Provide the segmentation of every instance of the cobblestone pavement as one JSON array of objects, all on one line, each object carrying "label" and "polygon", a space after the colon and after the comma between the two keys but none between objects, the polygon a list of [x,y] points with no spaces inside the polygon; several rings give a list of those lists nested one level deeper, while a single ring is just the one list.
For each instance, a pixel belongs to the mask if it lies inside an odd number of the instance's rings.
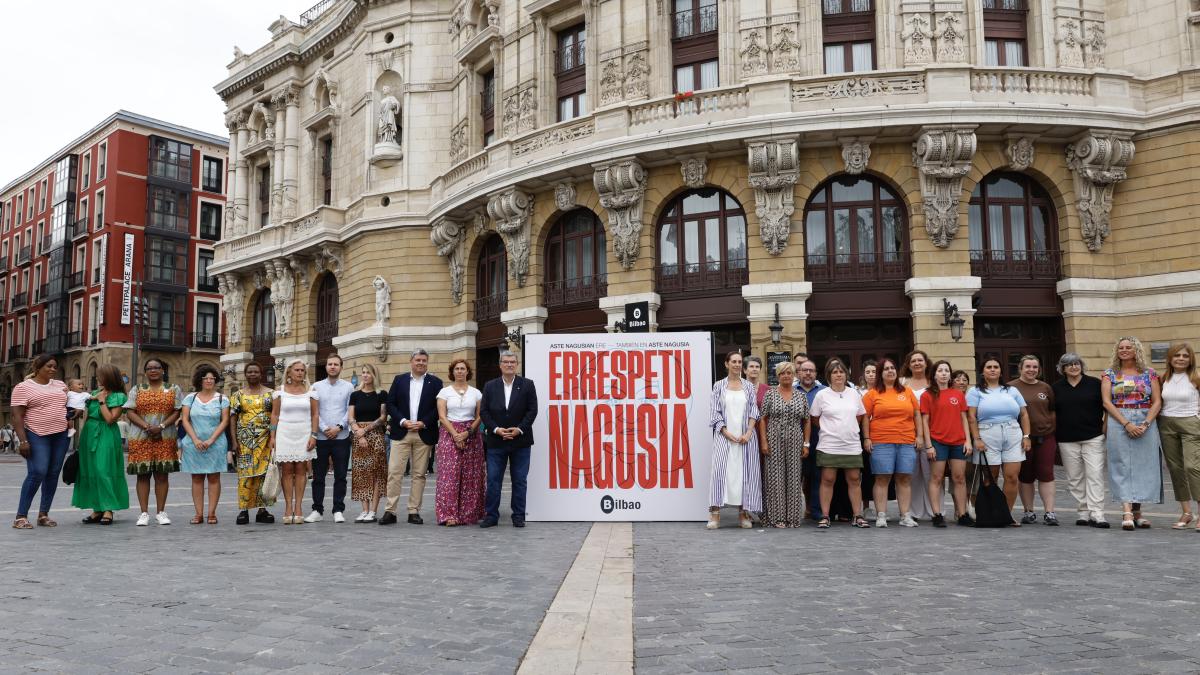
[{"label": "cobblestone pavement", "polygon": [[1110,515],[1113,530],[1074,527],[1074,501],[1060,493],[1058,511],[1064,526],[1027,525],[1019,529],[981,530],[953,526],[937,531],[924,521],[916,531],[895,526],[861,531],[838,523],[830,530],[741,530],[727,526],[737,518],[727,510],[721,531],[707,532],[702,525],[641,524],[635,528],[635,666],[638,674],[707,672],[782,673],[864,672],[877,673],[971,672],[988,673],[1090,672],[1115,673],[1200,673],[1200,601],[1195,584],[1200,533],[1172,531],[1175,504],[1148,506],[1154,529],[1124,532],[1119,529],[1120,514]]},{"label": "cobblestone pavement", "polygon": [[[8,528],[24,474],[24,463],[1,463],[0,494],[6,519],[0,529],[0,566],[6,574],[0,593],[0,672],[270,672],[514,672],[581,545],[590,525],[536,523],[521,531],[510,528],[505,513],[498,529],[440,528],[432,524],[433,478],[428,482],[423,526],[400,523],[390,527],[326,521],[302,526],[233,524],[237,502],[233,475],[225,475],[220,525],[187,525],[192,512],[186,476],[175,476],[168,506],[175,524],[135,528],[136,511],[121,512],[114,526],[81,525],[82,513],[69,507],[70,489],[61,486],[55,501],[59,528],[18,531]],[[348,509],[351,519],[359,513],[356,504]]]}]

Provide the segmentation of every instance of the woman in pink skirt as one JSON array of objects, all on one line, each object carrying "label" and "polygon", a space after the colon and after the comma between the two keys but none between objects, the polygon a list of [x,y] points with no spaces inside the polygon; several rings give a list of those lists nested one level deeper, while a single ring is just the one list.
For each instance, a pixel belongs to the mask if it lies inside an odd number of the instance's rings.
[{"label": "woman in pink skirt", "polygon": [[437,398],[440,432],[436,452],[438,463],[436,490],[436,519],[439,525],[452,526],[477,523],[483,516],[485,487],[485,452],[479,431],[481,392],[468,384],[473,372],[466,359],[456,359],[451,363],[449,371],[450,384],[442,389]]}]

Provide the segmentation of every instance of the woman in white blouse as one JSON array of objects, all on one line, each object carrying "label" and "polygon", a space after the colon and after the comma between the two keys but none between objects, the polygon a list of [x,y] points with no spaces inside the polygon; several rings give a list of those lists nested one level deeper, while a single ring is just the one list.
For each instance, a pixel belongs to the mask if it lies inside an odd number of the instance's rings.
[{"label": "woman in white blouse", "polygon": [[456,359],[450,364],[449,375],[450,384],[442,389],[436,398],[440,423],[439,438],[436,450],[438,461],[435,508],[436,521],[439,525],[452,526],[477,523],[484,515],[485,477],[486,458],[481,436],[479,432],[481,391],[467,384],[474,374],[466,359]]},{"label": "woman in white blouse", "polygon": [[[1176,498],[1180,503],[1182,514],[1172,529],[1187,529],[1193,522],[1192,501],[1200,502],[1200,375],[1197,371],[1194,349],[1187,343],[1176,343],[1170,346],[1168,353],[1168,368],[1162,380],[1161,392],[1163,406],[1158,418],[1160,439]],[[1200,531],[1200,524],[1195,528]]]},{"label": "woman in white blouse", "polygon": [[306,379],[306,367],[303,361],[294,358],[287,366],[284,377],[284,385],[273,392],[270,428],[270,441],[272,449],[272,461],[279,465],[286,507],[283,524],[304,524],[301,514],[303,497],[306,488],[308,464],[315,456],[315,447],[318,428],[318,402],[311,396],[310,387]]}]

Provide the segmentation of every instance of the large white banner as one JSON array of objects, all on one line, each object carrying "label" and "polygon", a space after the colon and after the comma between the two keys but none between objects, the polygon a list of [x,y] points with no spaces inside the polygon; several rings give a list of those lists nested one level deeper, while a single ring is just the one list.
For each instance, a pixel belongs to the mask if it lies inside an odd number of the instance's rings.
[{"label": "large white banner", "polygon": [[100,277],[100,289],[99,294],[97,318],[96,322],[97,326],[105,324],[106,290],[108,285],[107,270],[107,265],[108,233],[104,233],[101,237],[100,259],[99,263]]},{"label": "large white banner", "polygon": [[122,296],[120,314],[120,324],[129,325],[131,321],[132,278],[135,238],[132,233],[125,233],[124,238],[122,278]]},{"label": "large white banner", "polygon": [[528,520],[548,521],[693,521],[707,518],[712,439],[709,426],[712,379],[712,347],[709,333],[527,334],[524,347],[525,375],[536,383],[539,407],[528,481]]}]

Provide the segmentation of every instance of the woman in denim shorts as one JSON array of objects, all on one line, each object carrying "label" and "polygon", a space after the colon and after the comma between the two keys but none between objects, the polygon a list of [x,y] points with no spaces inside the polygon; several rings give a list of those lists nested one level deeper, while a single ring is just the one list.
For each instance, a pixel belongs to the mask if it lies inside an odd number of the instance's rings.
[{"label": "woman in denim shorts", "polygon": [[976,387],[969,390],[967,396],[971,432],[977,452],[975,464],[981,463],[978,454],[985,454],[993,479],[997,479],[1002,468],[1004,477],[1003,488],[1010,511],[1018,494],[1020,468],[1031,445],[1029,433],[1029,421],[1024,398],[1017,389],[1001,382],[1002,367],[998,359],[991,357],[984,359]]},{"label": "woman in denim shorts", "polygon": [[952,492],[956,521],[959,525],[970,526],[974,524],[967,508],[965,474],[967,456],[972,452],[967,417],[968,410],[965,393],[954,387],[951,381],[953,370],[949,361],[937,361],[933,368],[933,380],[921,398],[923,429],[927,443],[926,451],[932,453],[931,475],[928,484],[929,499],[934,506],[935,513],[932,520],[935,527],[945,527],[945,521],[941,511],[943,501],[942,490],[947,462],[949,463],[953,487]]},{"label": "woman in denim shorts", "polygon": [[[895,362],[886,358],[879,363],[879,378],[875,387],[866,394],[863,403],[869,422],[865,423],[863,446],[866,451],[871,453],[871,466],[875,479],[875,499],[877,507],[886,505],[886,493],[889,482],[895,474],[897,499],[901,514],[900,525],[906,527],[917,527],[917,522],[910,511],[912,494],[911,478],[916,462],[916,446],[923,447],[920,420],[919,402],[911,388],[900,384]],[[885,510],[877,510],[876,527],[887,527]]]}]

